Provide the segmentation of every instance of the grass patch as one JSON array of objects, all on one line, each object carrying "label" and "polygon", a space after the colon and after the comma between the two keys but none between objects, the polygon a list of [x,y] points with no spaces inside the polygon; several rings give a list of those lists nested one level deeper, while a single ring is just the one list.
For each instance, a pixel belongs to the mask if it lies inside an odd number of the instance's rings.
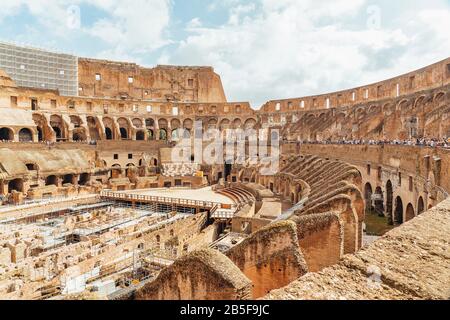
[{"label": "grass patch", "polygon": [[366,234],[368,235],[377,236],[381,236],[383,235],[394,228],[394,226],[389,225],[388,222],[387,217],[382,217],[378,216],[378,214],[371,212],[367,212],[369,213],[366,213],[365,221],[366,227]]}]

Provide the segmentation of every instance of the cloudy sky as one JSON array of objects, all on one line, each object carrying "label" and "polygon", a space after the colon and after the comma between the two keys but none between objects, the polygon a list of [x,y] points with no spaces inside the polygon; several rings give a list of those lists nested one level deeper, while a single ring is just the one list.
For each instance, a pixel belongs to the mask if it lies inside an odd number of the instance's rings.
[{"label": "cloudy sky", "polygon": [[450,0],[373,0],[254,0],[135,0],[131,1],[109,0],[2,0],[0,15],[0,40],[41,47],[83,56],[135,62],[148,67],[160,64],[195,65],[211,65],[221,75],[228,101],[249,101],[256,109],[269,99],[305,96],[359,86],[401,74],[422,67],[450,56]]}]

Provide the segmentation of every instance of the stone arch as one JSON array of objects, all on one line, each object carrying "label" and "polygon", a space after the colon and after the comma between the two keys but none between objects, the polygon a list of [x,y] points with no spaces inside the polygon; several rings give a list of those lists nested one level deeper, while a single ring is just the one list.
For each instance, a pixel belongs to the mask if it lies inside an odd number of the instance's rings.
[{"label": "stone arch", "polygon": [[405,217],[405,222],[412,220],[415,216],[414,208],[412,204],[410,203],[409,202],[406,208]]},{"label": "stone arch", "polygon": [[399,225],[403,223],[403,210],[404,212],[403,206],[403,202],[400,196],[397,196],[396,200],[395,201],[394,221],[394,224]]},{"label": "stone arch", "polygon": [[425,206],[424,201],[422,196],[420,196],[418,200],[417,211],[417,215],[418,215],[422,214],[425,210]]},{"label": "stone arch", "polygon": [[371,185],[369,182],[365,184],[364,192],[364,196],[366,205],[366,212],[368,212],[372,211],[373,207],[372,206],[372,198],[373,190]]},{"label": "stone arch", "polygon": [[230,120],[228,119],[223,119],[220,121],[219,128],[222,131],[230,128]]},{"label": "stone arch", "polygon": [[14,139],[14,134],[13,130],[7,127],[3,127],[1,128],[0,129],[0,140],[5,141],[13,141]]},{"label": "stone arch", "polygon": [[158,120],[158,124],[159,128],[164,129],[166,129],[168,126],[168,121],[164,118],[162,118]]},{"label": "stone arch", "polygon": [[371,114],[380,113],[381,111],[381,106],[379,105],[372,105],[371,107],[370,105],[369,112]]},{"label": "stone arch", "polygon": [[117,121],[119,129],[121,139],[123,140],[127,140],[130,139],[131,135],[129,122],[128,119],[124,118],[119,118]]},{"label": "stone arch", "polygon": [[207,125],[207,129],[213,129],[217,128],[218,120],[215,118],[210,118],[208,121]]},{"label": "stone arch", "polygon": [[81,118],[79,116],[75,115],[71,115],[69,116],[71,124],[73,124],[75,128],[77,128],[81,126],[82,126],[83,123]]},{"label": "stone arch", "polygon": [[23,128],[19,131],[18,136],[19,134],[19,141],[22,142],[31,142],[35,139],[33,139],[33,134],[31,130],[27,128]]},{"label": "stone arch", "polygon": [[86,141],[87,139],[87,137],[86,132],[84,128],[79,128],[75,130],[74,130],[72,134],[72,140],[75,141]]},{"label": "stone arch", "polygon": [[145,121],[145,126],[148,128],[153,128],[155,124],[155,120],[151,118],[147,118]]},{"label": "stone arch", "polygon": [[167,134],[167,130],[165,128],[161,128],[159,131],[159,140],[167,140],[168,138]]},{"label": "stone arch", "polygon": [[63,176],[63,180],[62,182],[63,186],[65,184],[73,184],[73,180],[74,176],[73,174],[67,174]]},{"label": "stone arch", "polygon": [[122,169],[120,164],[113,164],[111,170],[111,178],[113,179],[120,178],[122,174]]},{"label": "stone arch", "polygon": [[392,183],[389,179],[386,184],[386,215],[388,218],[388,220],[389,224],[393,224],[393,188]]},{"label": "stone arch", "polygon": [[155,139],[155,135],[153,130],[151,129],[147,129],[147,134],[148,140],[153,140]]},{"label": "stone arch", "polygon": [[244,128],[247,129],[254,129],[256,127],[257,121],[253,118],[248,118],[244,123]]},{"label": "stone arch", "polygon": [[422,95],[416,99],[413,106],[414,108],[415,109],[422,106],[422,104],[424,101],[426,97],[425,95]]},{"label": "stone arch", "polygon": [[404,112],[408,109],[409,105],[408,102],[410,102],[406,99],[402,99],[397,105],[396,109],[402,111],[400,112]]},{"label": "stone arch", "polygon": [[241,128],[242,124],[242,123],[241,119],[237,118],[233,120],[233,128],[236,129]]},{"label": "stone arch", "polygon": [[183,123],[183,128],[186,129],[191,130],[193,127],[193,120],[189,118],[188,118],[184,120]]},{"label": "stone arch", "polygon": [[23,179],[15,179],[8,182],[8,192],[11,193],[13,192],[11,191],[23,192],[24,188],[24,186]]},{"label": "stone arch", "polygon": [[36,125],[38,134],[38,141],[43,141],[47,139],[48,136],[49,138],[50,132],[49,134],[49,129],[46,118],[43,115],[35,113],[31,116]]},{"label": "stone arch", "polygon": [[105,134],[106,140],[113,140],[113,136],[114,137],[112,129],[108,127],[105,127]]},{"label": "stone arch", "polygon": [[87,126],[89,131],[89,135],[91,139],[96,141],[99,140],[100,140],[100,128],[97,119],[91,116],[89,116],[86,118],[87,122]]},{"label": "stone arch", "polygon": [[51,176],[47,176],[45,180],[45,184],[46,186],[53,185],[58,186],[58,180],[57,176],[53,175],[49,175]]},{"label": "stone arch", "polygon": [[172,119],[171,122],[171,129],[177,129],[181,127],[181,123],[180,120],[176,119]]},{"label": "stone arch", "polygon": [[384,216],[384,209],[383,194],[382,189],[381,187],[377,187],[375,191],[374,206],[375,207],[373,207],[376,213],[380,216]]},{"label": "stone arch", "polygon": [[88,184],[90,180],[90,174],[88,173],[82,173],[79,178],[79,182],[78,180],[79,185],[83,186]]},{"label": "stone arch", "polygon": [[137,129],[141,129],[143,128],[143,124],[141,119],[137,118],[134,118],[132,121],[133,126],[137,128]]},{"label": "stone arch", "polygon": [[107,117],[105,117],[104,119],[103,117],[103,122],[105,130],[105,134],[106,140],[114,140],[115,138],[115,127],[114,122],[111,118]]},{"label": "stone arch", "polygon": [[141,141],[145,140],[145,132],[142,130],[140,130],[136,132],[136,140]]},{"label": "stone arch", "polygon": [[52,115],[50,118],[50,125],[55,133],[56,141],[66,140],[67,138],[67,132],[65,123],[63,119],[60,115]]},{"label": "stone arch", "polygon": [[439,92],[436,95],[435,93],[434,100],[433,98],[434,103],[438,104],[439,103],[442,101],[444,96],[445,96],[445,92],[441,92],[443,91]]}]

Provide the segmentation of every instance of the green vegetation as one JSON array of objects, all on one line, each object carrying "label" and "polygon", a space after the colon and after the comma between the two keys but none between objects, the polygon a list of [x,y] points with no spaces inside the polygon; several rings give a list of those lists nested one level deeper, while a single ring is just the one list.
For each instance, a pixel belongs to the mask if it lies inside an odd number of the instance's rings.
[{"label": "green vegetation", "polygon": [[388,220],[387,217],[381,217],[377,214],[373,212],[366,212],[365,222],[366,226],[366,235],[380,236],[384,235],[387,232],[393,229],[395,227],[388,224]]}]

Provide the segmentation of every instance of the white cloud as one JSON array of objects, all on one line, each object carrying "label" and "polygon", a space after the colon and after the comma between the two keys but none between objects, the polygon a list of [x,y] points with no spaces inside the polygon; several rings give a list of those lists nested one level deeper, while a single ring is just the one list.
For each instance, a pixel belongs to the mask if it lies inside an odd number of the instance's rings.
[{"label": "white cloud", "polygon": [[170,43],[164,30],[168,27],[170,20],[170,0],[136,0],[130,2],[115,0],[96,1],[90,0],[91,4],[99,6],[110,13],[110,17],[97,21],[91,28],[85,28],[86,32],[105,41],[114,47],[115,51],[121,51],[142,52],[151,51],[162,47]]},{"label": "white cloud", "polygon": [[[20,8],[25,7],[39,22],[43,31],[51,35],[63,38],[73,38],[74,34],[82,33],[106,42],[109,47],[108,52],[122,56],[126,54],[148,52],[162,47],[170,42],[165,31],[169,25],[170,19],[171,0],[135,0],[131,2],[116,0],[35,0],[31,1],[23,0],[10,0],[4,3],[0,12],[0,19],[18,12]],[[72,29],[69,23],[73,16],[69,9],[75,6],[81,8],[84,3],[98,8],[105,12],[105,17],[96,21],[92,26],[82,26],[78,29]],[[80,8],[80,15],[85,14]]]},{"label": "white cloud", "polygon": [[[243,1],[232,5],[229,12],[229,21],[223,26],[212,28],[195,28],[187,38],[179,42],[177,50],[165,54],[164,59],[170,63],[212,65],[222,77],[227,95],[230,100],[251,100],[254,107],[258,107],[268,99],[293,97],[342,89],[382,79],[402,73],[432,62],[449,52],[449,6],[442,6],[437,11],[409,9],[406,5],[402,5],[400,10],[392,13],[389,4],[380,7],[381,23],[379,29],[368,29],[366,22],[369,16],[367,9],[371,4],[363,0],[304,1],[288,0],[262,0],[260,8]],[[395,19],[389,20],[389,14],[396,14]],[[442,4],[441,0],[433,2]]]}]

